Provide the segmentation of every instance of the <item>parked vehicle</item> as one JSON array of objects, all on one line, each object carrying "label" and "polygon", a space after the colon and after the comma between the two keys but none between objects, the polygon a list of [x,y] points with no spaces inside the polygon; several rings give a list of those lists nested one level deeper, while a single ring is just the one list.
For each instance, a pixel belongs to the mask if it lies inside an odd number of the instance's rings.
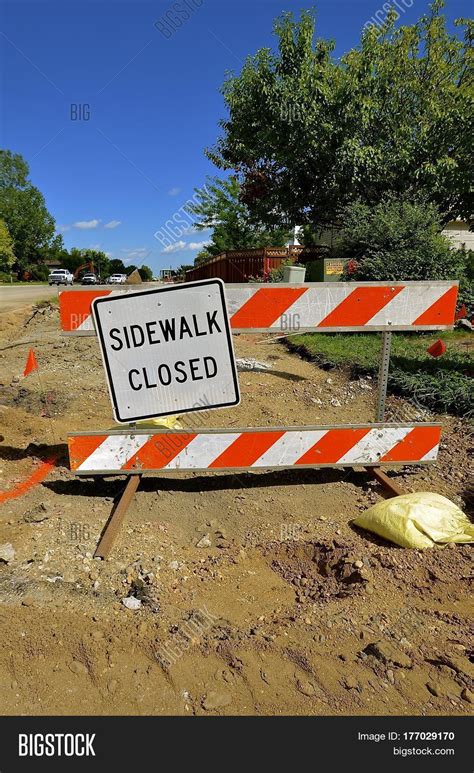
[{"label": "parked vehicle", "polygon": [[74,278],[71,272],[66,269],[55,269],[49,273],[48,281],[50,286],[51,285],[55,284],[59,285],[64,284],[64,285],[73,284]]},{"label": "parked vehicle", "polygon": [[120,274],[116,273],[118,274],[113,274],[108,278],[107,283],[110,284],[122,284],[126,282],[127,276],[126,274]]},{"label": "parked vehicle", "polygon": [[87,273],[82,276],[81,284],[86,285],[92,285],[99,284],[99,278],[93,273]]}]

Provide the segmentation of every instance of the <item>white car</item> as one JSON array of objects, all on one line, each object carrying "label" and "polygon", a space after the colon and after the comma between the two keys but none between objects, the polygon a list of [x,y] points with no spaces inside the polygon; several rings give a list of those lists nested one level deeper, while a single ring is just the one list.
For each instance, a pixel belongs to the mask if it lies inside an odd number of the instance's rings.
[{"label": "white car", "polygon": [[110,284],[121,284],[126,282],[127,276],[128,275],[122,274],[113,274],[108,278],[107,282]]},{"label": "white car", "polygon": [[56,269],[51,271],[48,278],[49,285],[58,284],[56,285],[65,284],[63,285],[73,284],[74,278],[72,273],[65,269]]}]

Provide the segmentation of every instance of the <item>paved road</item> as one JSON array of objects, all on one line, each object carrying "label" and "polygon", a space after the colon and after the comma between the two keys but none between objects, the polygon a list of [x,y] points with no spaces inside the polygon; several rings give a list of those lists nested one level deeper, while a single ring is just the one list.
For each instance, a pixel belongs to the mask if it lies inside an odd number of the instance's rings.
[{"label": "paved road", "polygon": [[0,285],[0,312],[14,309],[33,304],[37,301],[57,296],[57,288],[46,285],[34,285],[30,286],[26,285],[13,286],[5,285]]}]

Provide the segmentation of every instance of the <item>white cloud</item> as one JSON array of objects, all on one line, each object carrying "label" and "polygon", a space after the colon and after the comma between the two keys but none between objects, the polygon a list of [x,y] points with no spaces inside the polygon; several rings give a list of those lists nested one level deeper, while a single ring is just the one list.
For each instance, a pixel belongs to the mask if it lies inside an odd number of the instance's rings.
[{"label": "white cloud", "polygon": [[186,244],[184,241],[180,240],[180,241],[174,243],[167,246],[162,250],[162,254],[167,254],[176,252],[182,250],[186,248]]},{"label": "white cloud", "polygon": [[91,219],[93,220],[85,221],[78,221],[73,223],[73,227],[80,229],[92,229],[97,228],[100,223],[100,219]]},{"label": "white cloud", "polygon": [[61,224],[58,226],[58,230],[62,232],[66,232],[66,231],[70,230],[71,226],[67,224]]},{"label": "white cloud", "polygon": [[113,229],[117,227],[121,224],[122,221],[118,220],[112,220],[107,223],[104,224],[104,228],[109,229]]},{"label": "white cloud", "polygon": [[195,242],[191,242],[187,243],[182,240],[180,240],[167,246],[161,251],[161,254],[168,254],[177,252],[185,250],[190,251],[194,251],[203,249],[208,243],[208,241]]},{"label": "white cloud", "polygon": [[121,251],[125,254],[124,263],[129,263],[137,259],[144,259],[150,252],[149,248],[144,247],[142,248],[137,248],[130,250],[122,249]]},{"label": "white cloud", "polygon": [[172,196],[176,196],[177,195],[181,192],[181,188],[177,187],[173,187],[168,191],[168,195]]}]

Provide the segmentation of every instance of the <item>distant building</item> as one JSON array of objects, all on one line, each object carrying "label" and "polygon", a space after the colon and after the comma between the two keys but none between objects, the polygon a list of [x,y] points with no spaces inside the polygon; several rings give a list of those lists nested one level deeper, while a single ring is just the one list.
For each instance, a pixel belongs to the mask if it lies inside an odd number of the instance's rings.
[{"label": "distant building", "polygon": [[168,282],[172,281],[173,277],[173,270],[174,269],[171,268],[167,269],[160,269],[159,274],[159,281],[164,282]]},{"label": "distant building", "polygon": [[51,271],[63,267],[62,264],[60,260],[46,260],[45,263],[46,267]]},{"label": "distant building", "polygon": [[444,228],[442,233],[452,241],[454,247],[458,249],[463,248],[463,247],[468,250],[474,250],[474,232],[469,230],[469,223],[459,219],[449,222]]}]

